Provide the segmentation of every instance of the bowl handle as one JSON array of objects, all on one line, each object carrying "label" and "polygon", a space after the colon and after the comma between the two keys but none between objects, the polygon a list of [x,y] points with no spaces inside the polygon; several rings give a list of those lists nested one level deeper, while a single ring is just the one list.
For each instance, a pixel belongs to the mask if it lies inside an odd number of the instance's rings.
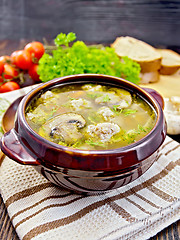
[{"label": "bowl handle", "polygon": [[19,140],[18,135],[14,128],[12,129],[6,133],[5,133],[1,139],[1,149],[4,153],[6,155],[10,158],[21,164],[28,165],[40,165],[40,163],[38,162],[28,153]]},{"label": "bowl handle", "polygon": [[158,103],[161,107],[163,110],[164,108],[164,99],[163,98],[156,90],[148,88],[142,88],[151,95]]}]

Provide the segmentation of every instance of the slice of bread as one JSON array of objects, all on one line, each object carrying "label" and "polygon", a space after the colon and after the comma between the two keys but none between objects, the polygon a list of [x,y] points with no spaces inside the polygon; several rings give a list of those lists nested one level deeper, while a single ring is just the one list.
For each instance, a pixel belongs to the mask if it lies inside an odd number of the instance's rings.
[{"label": "slice of bread", "polygon": [[111,45],[115,50],[115,51],[119,57],[127,56],[131,59],[139,63],[141,67],[141,71],[142,73],[149,72],[153,72],[159,70],[161,66],[161,61],[162,57],[160,52],[150,45],[140,40],[127,36],[123,37],[118,37]]},{"label": "slice of bread", "polygon": [[165,75],[169,75],[174,74],[179,68],[180,70],[180,54],[177,53],[171,50],[167,49],[158,49],[159,53],[162,55],[162,59],[160,71],[160,74]]}]

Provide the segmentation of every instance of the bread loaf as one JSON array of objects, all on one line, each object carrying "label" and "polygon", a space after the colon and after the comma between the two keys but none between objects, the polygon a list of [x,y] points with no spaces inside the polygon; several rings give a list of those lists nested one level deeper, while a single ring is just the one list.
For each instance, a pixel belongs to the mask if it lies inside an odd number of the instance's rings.
[{"label": "bread loaf", "polygon": [[118,37],[111,45],[115,50],[118,56],[123,57],[123,56],[127,56],[131,59],[139,63],[141,67],[141,71],[142,73],[151,72],[156,72],[160,69],[161,65],[161,61],[162,57],[160,52],[150,45],[140,40],[127,36],[125,37]]},{"label": "bread loaf", "polygon": [[174,74],[179,68],[180,70],[180,55],[177,53],[171,50],[167,49],[158,49],[159,53],[162,55],[162,59],[160,71],[160,74],[165,75],[169,75]]}]

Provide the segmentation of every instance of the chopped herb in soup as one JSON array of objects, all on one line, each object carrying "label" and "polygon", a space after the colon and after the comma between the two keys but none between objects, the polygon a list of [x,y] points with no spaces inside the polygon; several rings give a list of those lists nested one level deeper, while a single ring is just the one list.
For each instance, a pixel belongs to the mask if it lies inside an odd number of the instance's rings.
[{"label": "chopped herb in soup", "polygon": [[95,84],[72,84],[50,90],[44,93],[28,107],[26,114],[27,120],[33,130],[43,137],[55,143],[69,147],[87,150],[98,150],[113,149],[126,146],[139,140],[149,133],[155,124],[156,116],[153,109],[142,99],[138,96],[123,89],[112,86]]}]

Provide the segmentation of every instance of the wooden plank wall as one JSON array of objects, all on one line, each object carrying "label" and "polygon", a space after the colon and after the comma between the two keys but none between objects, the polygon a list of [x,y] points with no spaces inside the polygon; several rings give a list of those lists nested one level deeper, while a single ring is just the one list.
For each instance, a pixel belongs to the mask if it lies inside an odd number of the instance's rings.
[{"label": "wooden plank wall", "polygon": [[78,38],[88,43],[112,43],[116,37],[122,35],[129,35],[143,40],[155,46],[180,46],[180,0],[168,1],[164,0],[160,1],[150,0],[88,0],[84,1],[80,0],[6,0],[0,0],[0,40],[20,40],[18,39],[40,40],[44,37],[48,39],[54,38],[58,33],[63,32],[67,33],[71,31],[75,32]]}]

